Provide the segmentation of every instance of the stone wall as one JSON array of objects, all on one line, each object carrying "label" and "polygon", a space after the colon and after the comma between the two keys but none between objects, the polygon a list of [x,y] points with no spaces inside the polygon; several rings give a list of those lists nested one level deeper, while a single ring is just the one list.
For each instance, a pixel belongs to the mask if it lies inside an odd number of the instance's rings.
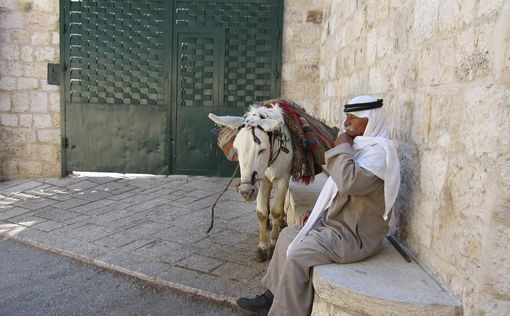
[{"label": "stone wall", "polygon": [[0,0],[0,165],[0,179],[56,176],[60,175],[60,100],[59,87],[47,85],[47,63],[59,63],[59,25],[58,0]]},{"label": "stone wall", "polygon": [[[465,314],[510,314],[510,218],[508,210],[510,205],[509,163],[510,59],[510,1],[438,1],[399,1],[323,0],[319,8],[316,1],[289,1],[285,3],[284,61],[283,94],[302,102],[311,112],[336,125],[340,119],[342,105],[354,95],[371,94],[384,98],[393,138],[398,142],[403,176],[393,224],[396,231],[422,264],[434,274],[442,284],[462,300]],[[321,28],[319,56],[307,56],[300,50],[310,44],[308,51],[317,53],[317,40],[304,36]],[[295,76],[290,70],[314,67],[318,62],[319,74]],[[305,22],[309,11],[322,11],[322,24],[312,24]],[[301,28],[295,31],[293,24]]]},{"label": "stone wall", "polygon": [[302,105],[316,113],[320,110],[320,91],[319,70],[321,33],[324,18],[322,9],[323,5],[323,0],[293,0],[284,2],[283,46],[282,57],[282,82],[281,86],[282,97],[290,97],[299,101]]}]

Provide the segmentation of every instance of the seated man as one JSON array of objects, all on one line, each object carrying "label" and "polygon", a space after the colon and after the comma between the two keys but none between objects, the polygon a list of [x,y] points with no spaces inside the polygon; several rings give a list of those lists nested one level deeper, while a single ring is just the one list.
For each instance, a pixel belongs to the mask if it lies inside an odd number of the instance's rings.
[{"label": "seated man", "polygon": [[334,147],[325,153],[326,171],[330,175],[323,188],[311,213],[307,212],[301,216],[301,223],[285,228],[279,236],[274,253],[262,282],[268,289],[265,293],[252,298],[240,298],[237,302],[239,306],[247,310],[259,312],[269,312],[269,315],[310,315],[313,299],[313,288],[311,280],[311,270],[313,266],[334,263],[348,263],[362,260],[378,253],[382,247],[382,242],[388,231],[388,215],[396,199],[400,181],[400,167],[397,153],[392,141],[387,138],[387,128],[382,108],[383,100],[368,96],[360,96],[351,100],[344,108],[345,118],[343,125],[346,131],[338,135]]}]

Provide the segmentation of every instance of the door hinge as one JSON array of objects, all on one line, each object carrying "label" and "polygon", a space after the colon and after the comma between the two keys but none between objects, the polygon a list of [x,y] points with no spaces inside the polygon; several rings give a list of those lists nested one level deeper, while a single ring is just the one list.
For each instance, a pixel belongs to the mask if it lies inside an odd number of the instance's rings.
[{"label": "door hinge", "polygon": [[62,140],[62,147],[64,148],[68,148],[69,146],[69,139],[67,137],[63,137]]}]

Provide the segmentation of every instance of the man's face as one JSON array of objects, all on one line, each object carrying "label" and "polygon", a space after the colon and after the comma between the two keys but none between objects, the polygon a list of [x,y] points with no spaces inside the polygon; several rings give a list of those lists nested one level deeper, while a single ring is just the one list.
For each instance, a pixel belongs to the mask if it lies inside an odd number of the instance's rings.
[{"label": "man's face", "polygon": [[[366,127],[368,123],[368,118],[365,117],[361,118],[349,113],[346,113],[346,118],[344,122],[344,127],[346,128],[346,132],[353,138],[357,136],[361,136],[364,134]],[[351,126],[352,128],[353,129],[349,128],[346,127]]]}]

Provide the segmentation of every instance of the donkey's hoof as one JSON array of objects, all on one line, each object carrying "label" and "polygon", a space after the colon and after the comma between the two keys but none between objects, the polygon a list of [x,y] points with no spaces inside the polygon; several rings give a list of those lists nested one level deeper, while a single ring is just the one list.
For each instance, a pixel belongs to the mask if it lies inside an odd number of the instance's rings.
[{"label": "donkey's hoof", "polygon": [[257,248],[257,261],[262,262],[266,261],[270,258],[270,254],[269,249],[267,249]]},{"label": "donkey's hoof", "polygon": [[270,258],[272,257],[275,249],[275,246],[271,245],[269,250],[269,254]]}]

